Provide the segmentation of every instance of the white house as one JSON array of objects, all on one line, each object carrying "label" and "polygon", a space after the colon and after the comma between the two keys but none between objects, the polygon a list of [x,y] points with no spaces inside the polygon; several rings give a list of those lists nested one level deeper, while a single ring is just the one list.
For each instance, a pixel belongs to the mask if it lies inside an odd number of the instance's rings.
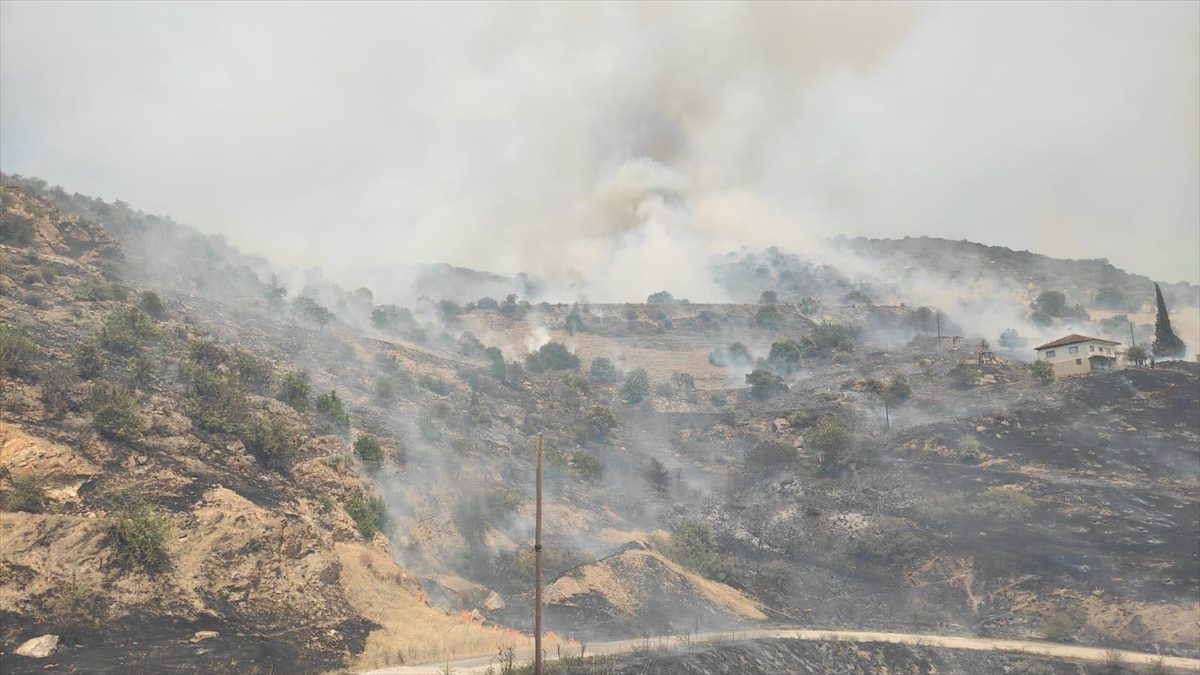
[{"label": "white house", "polygon": [[1037,358],[1047,360],[1053,365],[1055,377],[1061,377],[1086,374],[1095,370],[1115,368],[1117,361],[1116,349],[1121,343],[1103,339],[1076,334],[1071,334],[1064,337],[1036,347]]}]

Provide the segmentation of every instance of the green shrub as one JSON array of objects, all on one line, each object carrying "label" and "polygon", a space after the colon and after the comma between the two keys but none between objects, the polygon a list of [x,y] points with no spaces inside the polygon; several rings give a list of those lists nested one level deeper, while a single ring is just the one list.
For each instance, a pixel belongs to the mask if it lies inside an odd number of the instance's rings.
[{"label": "green shrub", "polygon": [[618,425],[616,417],[609,407],[598,404],[592,406],[587,415],[587,424],[590,434],[595,438],[603,438]]},{"label": "green shrub", "polygon": [[1046,383],[1053,382],[1055,378],[1054,370],[1052,365],[1049,361],[1042,359],[1038,359],[1031,363],[1029,367],[1032,377],[1040,382]]},{"label": "green shrub", "polygon": [[616,382],[619,378],[619,373],[616,367],[608,358],[602,357],[597,357],[592,360],[589,371],[591,378],[598,382],[605,383]]},{"label": "green shrub", "polygon": [[342,403],[335,390],[331,390],[327,394],[323,394],[317,397],[316,404],[317,423],[324,431],[344,435],[348,434],[350,425],[349,417]]},{"label": "green shrub", "polygon": [[824,470],[836,470],[845,464],[847,456],[853,446],[853,436],[838,419],[826,415],[819,421],[814,430],[807,434],[808,446],[818,453],[820,466]]},{"label": "green shrub", "polygon": [[776,394],[787,390],[787,386],[779,375],[765,369],[756,369],[745,376],[746,383],[750,386],[749,394],[752,398],[764,400]]},{"label": "green shrub", "polygon": [[336,318],[334,314],[325,307],[319,304],[311,298],[304,296],[299,296],[293,302],[293,307],[296,312],[304,318],[315,324],[322,330]]},{"label": "green shrub", "polygon": [[766,290],[761,293],[759,300],[759,304],[768,305],[773,305],[778,303],[778,295],[776,291],[772,290]]},{"label": "green shrub", "polygon": [[90,380],[102,377],[106,364],[106,359],[104,353],[95,341],[85,341],[78,345],[75,352],[75,361],[76,371],[83,380]]},{"label": "green shrub", "polygon": [[368,496],[360,492],[355,492],[347,501],[344,507],[347,513],[354,522],[361,535],[366,539],[371,539],[375,533],[382,531],[386,525],[386,504],[380,496]]},{"label": "green shrub", "polygon": [[98,432],[107,437],[123,439],[137,438],[143,430],[143,420],[139,412],[136,398],[131,390],[123,384],[102,380],[94,383],[91,388],[87,403],[87,410],[91,414],[94,426]]},{"label": "green shrub", "polygon": [[671,375],[671,381],[672,385],[685,395],[691,394],[696,389],[695,381],[693,376],[687,373],[676,372]]},{"label": "green shrub", "polygon": [[384,457],[384,452],[380,443],[375,437],[367,434],[360,434],[354,442],[354,451],[358,456],[368,467],[377,468],[382,464]]},{"label": "green shrub", "polygon": [[502,351],[496,347],[488,347],[485,351],[485,355],[489,361],[492,375],[497,381],[504,382],[506,379],[506,365]]},{"label": "green shrub", "polygon": [[215,369],[229,361],[229,354],[223,347],[214,340],[203,339],[189,341],[187,358],[192,363],[210,369]]},{"label": "green shrub", "polygon": [[628,374],[619,392],[623,401],[630,404],[634,404],[639,403],[644,400],[649,393],[650,385],[647,372],[643,368],[638,368]]},{"label": "green shrub", "polygon": [[729,564],[720,553],[710,530],[701,523],[685,523],[672,530],[669,539],[661,543],[664,555],[682,566],[707,578],[719,581],[725,580],[730,572]]},{"label": "green shrub", "polygon": [[32,513],[41,513],[45,508],[47,497],[41,481],[35,477],[29,476],[11,475],[9,487],[0,495],[0,501],[6,511],[22,511]]},{"label": "green shrub", "polygon": [[858,533],[850,548],[850,552],[856,557],[868,561],[886,565],[902,567],[910,564],[924,557],[929,552],[929,543],[924,535],[907,521],[901,518],[883,517]]},{"label": "green shrub", "polygon": [[310,393],[309,377],[307,372],[294,370],[287,373],[284,377],[277,398],[298,411],[304,411],[308,409]]},{"label": "green shrub", "polygon": [[134,354],[141,350],[147,341],[157,338],[158,332],[151,317],[139,307],[128,306],[114,311],[106,320],[99,332],[99,341],[104,348],[114,353],[126,355]]},{"label": "green shrub", "polygon": [[1036,500],[1023,492],[1001,486],[993,486],[986,489],[982,495],[982,503],[990,512],[1003,517],[1016,517],[1021,516],[1036,505]]},{"label": "green shrub", "polygon": [[127,290],[117,284],[108,283],[97,279],[88,279],[75,289],[75,295],[78,299],[93,302],[124,300],[127,295]]},{"label": "green shrub", "polygon": [[602,479],[604,472],[604,467],[595,456],[584,452],[577,452],[572,455],[570,463],[572,468],[577,476],[584,481],[591,483],[596,483]]},{"label": "green shrub", "polygon": [[156,370],[155,362],[151,358],[144,354],[140,354],[130,359],[127,365],[126,378],[130,386],[136,388],[144,388],[153,383]]},{"label": "green shrub", "polygon": [[962,435],[957,442],[957,454],[960,460],[967,463],[973,463],[978,461],[980,457],[980,443],[974,436],[968,435]]},{"label": "green shrub", "polygon": [[94,583],[77,581],[74,571],[70,580],[64,582],[55,594],[54,599],[48,603],[47,608],[54,621],[61,626],[77,626],[84,623],[92,623],[98,615],[103,614],[103,608],[100,604],[101,597]]},{"label": "green shrub", "polygon": [[1,326],[0,331],[0,373],[28,373],[29,367],[38,354],[38,348],[30,336],[23,329],[11,326]]},{"label": "green shrub", "polygon": [[672,304],[676,301],[672,294],[664,290],[649,295],[646,300],[647,304],[658,304],[656,305]]},{"label": "green shrub", "polygon": [[288,469],[294,461],[298,451],[295,432],[284,418],[276,415],[268,415],[267,417],[254,419],[243,428],[241,435],[241,440],[248,451],[257,458],[260,463],[270,468],[282,470]]},{"label": "green shrub", "polygon": [[753,320],[753,325],[762,328],[770,330],[777,330],[781,328],[784,322],[784,317],[780,310],[774,305],[766,305],[759,308]]},{"label": "green shrub", "polygon": [[71,393],[76,380],[76,372],[66,365],[58,365],[48,370],[41,379],[41,398],[46,412],[53,417],[57,417],[65,413],[71,403]]},{"label": "green shrub", "polygon": [[745,454],[745,467],[748,472],[761,475],[769,475],[782,471],[794,468],[798,462],[798,455],[795,448],[790,444],[774,439],[764,439],[758,443]]},{"label": "green shrub", "polygon": [[116,560],[122,564],[139,566],[150,572],[160,571],[170,563],[167,545],[171,530],[170,521],[150,505],[139,500],[130,499],[119,503],[113,510],[108,519],[107,528],[110,543],[113,547]]},{"label": "green shrub", "polygon": [[439,395],[446,396],[451,393],[451,384],[439,378],[428,375],[422,375],[418,381],[418,385],[422,388]]},{"label": "green shrub", "polygon": [[272,375],[269,363],[246,351],[237,350],[232,360],[232,369],[241,384],[252,391],[261,394],[269,391],[271,387]]},{"label": "green shrub", "polygon": [[560,343],[551,341],[541,346],[537,352],[537,363],[543,368],[553,370],[566,370],[575,369],[580,366],[580,359]]},{"label": "green shrub", "polygon": [[200,428],[212,432],[234,433],[239,431],[245,420],[247,405],[246,393],[234,373],[216,370],[194,363],[187,363],[185,367],[190,380],[185,397],[184,408]]},{"label": "green shrub", "polygon": [[6,244],[19,247],[25,247],[31,245],[34,241],[36,230],[33,220],[10,210],[5,210],[0,216],[0,241]]},{"label": "green shrub", "polygon": [[1056,612],[1044,618],[1041,626],[1042,632],[1046,639],[1057,642],[1065,642],[1073,639],[1076,631],[1076,624],[1069,616],[1061,612]]},{"label": "green shrub", "polygon": [[795,372],[799,369],[801,357],[801,347],[795,340],[787,339],[782,341],[774,342],[771,346],[767,361],[768,368],[780,375],[787,376]]},{"label": "green shrub", "polygon": [[859,327],[847,324],[823,322],[813,328],[812,332],[802,338],[800,344],[803,351],[808,354],[815,355],[836,351],[851,352],[854,348],[860,332]]},{"label": "green shrub", "polygon": [[160,297],[156,293],[147,290],[140,293],[138,307],[143,310],[146,314],[155,319],[161,319],[165,317],[166,313],[166,308]]},{"label": "green shrub", "polygon": [[675,390],[669,382],[661,382],[654,386],[655,394],[661,398],[668,398],[673,396]]}]

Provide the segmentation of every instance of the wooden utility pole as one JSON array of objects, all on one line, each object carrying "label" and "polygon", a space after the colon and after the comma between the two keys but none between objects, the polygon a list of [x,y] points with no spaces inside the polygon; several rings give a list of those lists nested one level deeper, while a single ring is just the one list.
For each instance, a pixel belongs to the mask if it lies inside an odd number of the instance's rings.
[{"label": "wooden utility pole", "polygon": [[1131,320],[1128,322],[1131,338],[1131,346],[1136,346],[1136,339],[1134,335],[1134,327]]},{"label": "wooden utility pole", "polygon": [[941,335],[940,322],[940,310],[936,312],[937,335],[940,340]]},{"label": "wooden utility pole", "polygon": [[538,433],[536,439],[536,496],[535,519],[535,619],[535,652],[534,669],[535,675],[542,675],[542,542],[541,538],[542,532],[542,434]]}]

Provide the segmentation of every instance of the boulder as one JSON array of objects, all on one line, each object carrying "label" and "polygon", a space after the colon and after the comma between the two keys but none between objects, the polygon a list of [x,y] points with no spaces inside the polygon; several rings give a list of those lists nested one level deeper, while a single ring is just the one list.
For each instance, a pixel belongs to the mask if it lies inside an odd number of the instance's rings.
[{"label": "boulder", "polygon": [[29,640],[18,646],[14,653],[17,655],[33,658],[44,658],[49,656],[56,650],[59,639],[59,635],[47,634]]}]

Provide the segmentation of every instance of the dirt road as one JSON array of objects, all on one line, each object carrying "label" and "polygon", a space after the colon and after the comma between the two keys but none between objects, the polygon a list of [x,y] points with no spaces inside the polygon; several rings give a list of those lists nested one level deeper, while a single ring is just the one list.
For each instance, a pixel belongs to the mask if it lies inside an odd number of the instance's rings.
[{"label": "dirt road", "polygon": [[[864,642],[888,642],[961,649],[1016,652],[1082,661],[1105,662],[1108,649],[1050,642],[885,632],[778,628],[774,629],[753,629],[705,633],[691,636],[691,642],[715,642],[778,638]],[[403,666],[367,671],[365,675],[439,675],[446,672],[448,664],[451,672],[458,675],[481,674],[496,663],[494,656],[454,660],[439,664]],[[656,638],[624,640],[587,644],[587,654],[615,654],[636,651],[640,649],[680,648],[680,636],[662,636]],[[1159,658],[1169,668],[1200,673],[1200,660],[1180,657],[1159,656],[1139,652],[1121,651],[1125,664],[1143,666]],[[517,652],[517,662],[526,664],[532,657],[532,652]],[[546,656],[552,661],[556,656],[553,652]]]}]

